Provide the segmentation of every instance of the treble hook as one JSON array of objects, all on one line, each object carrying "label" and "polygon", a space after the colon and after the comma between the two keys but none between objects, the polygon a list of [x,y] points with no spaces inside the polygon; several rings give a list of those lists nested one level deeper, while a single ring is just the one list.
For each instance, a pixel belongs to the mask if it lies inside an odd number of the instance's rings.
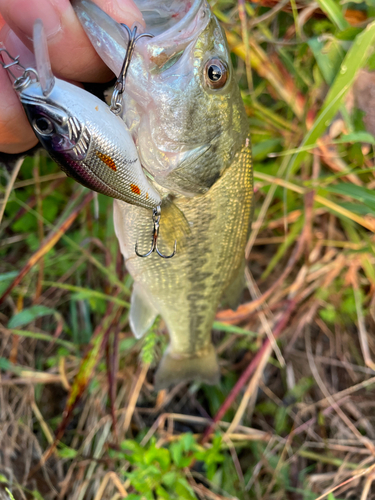
[{"label": "treble hook", "polygon": [[161,214],[161,208],[159,204],[157,207],[153,209],[153,215],[152,217],[154,226],[153,231],[153,236],[151,249],[145,254],[139,254],[137,250],[138,246],[137,242],[135,246],[135,251],[136,255],[143,258],[148,256],[155,251],[161,257],[167,259],[171,258],[175,255],[177,247],[177,241],[175,240],[174,246],[174,250],[172,254],[168,256],[163,255],[159,250],[157,245],[157,241],[159,233],[160,218]]},{"label": "treble hook", "polygon": [[117,79],[115,84],[114,89],[111,100],[111,104],[110,108],[113,113],[117,115],[121,113],[122,108],[122,104],[120,98],[123,93],[125,89],[125,80],[132,56],[134,52],[135,46],[138,40],[144,37],[148,37],[152,38],[154,35],[147,33],[143,33],[137,36],[137,26],[135,26],[131,32],[130,28],[126,25],[122,23],[121,24],[127,31],[129,38],[126,52],[123,64],[119,75]]}]

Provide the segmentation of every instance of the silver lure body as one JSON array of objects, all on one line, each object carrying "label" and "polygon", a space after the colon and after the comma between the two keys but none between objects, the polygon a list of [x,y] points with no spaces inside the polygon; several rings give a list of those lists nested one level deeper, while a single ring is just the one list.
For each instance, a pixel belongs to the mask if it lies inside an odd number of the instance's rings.
[{"label": "silver lure body", "polygon": [[20,99],[35,133],[43,146],[52,158],[66,174],[88,188],[116,199],[145,208],[152,209],[160,204],[161,199],[158,193],[147,180],[139,160],[137,151],[130,133],[122,119],[112,113],[105,103],[82,89],[59,79],[55,79],[53,88],[48,95],[44,94],[38,81],[33,83],[20,92]]}]

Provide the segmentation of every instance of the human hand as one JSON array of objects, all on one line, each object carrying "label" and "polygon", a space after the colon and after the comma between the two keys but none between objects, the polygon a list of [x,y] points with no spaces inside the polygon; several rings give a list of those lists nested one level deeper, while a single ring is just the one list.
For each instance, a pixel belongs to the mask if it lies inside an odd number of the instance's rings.
[{"label": "human hand", "polygon": [[[53,72],[56,77],[73,82],[105,82],[110,80],[113,75],[96,53],[79,22],[69,0],[0,0],[0,45],[6,48],[12,56],[20,55],[20,63],[25,67],[35,66],[35,62],[32,52],[32,37],[34,21],[38,18],[42,20],[47,36],[49,53]],[[29,149],[36,145],[37,140],[28,122],[24,111],[7,72],[0,65],[0,152],[7,153],[20,153]],[[117,21],[131,26],[136,22],[144,25],[142,14],[132,0],[94,0],[96,4]]]}]

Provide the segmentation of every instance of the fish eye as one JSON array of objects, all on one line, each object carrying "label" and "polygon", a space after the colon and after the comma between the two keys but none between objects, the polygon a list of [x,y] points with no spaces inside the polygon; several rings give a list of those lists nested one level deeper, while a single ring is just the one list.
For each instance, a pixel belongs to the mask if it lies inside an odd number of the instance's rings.
[{"label": "fish eye", "polygon": [[43,135],[47,135],[52,133],[54,129],[53,126],[52,122],[48,119],[44,117],[38,117],[33,123],[34,128],[39,134]]},{"label": "fish eye", "polygon": [[210,88],[214,89],[218,89],[223,88],[228,78],[228,68],[226,64],[221,60],[217,58],[215,58],[208,61],[205,66],[205,79],[206,83]]}]

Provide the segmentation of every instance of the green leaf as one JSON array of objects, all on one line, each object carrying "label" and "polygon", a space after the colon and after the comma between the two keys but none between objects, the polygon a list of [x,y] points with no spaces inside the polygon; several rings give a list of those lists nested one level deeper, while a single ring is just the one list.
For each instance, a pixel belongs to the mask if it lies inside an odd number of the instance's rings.
[{"label": "green leaf", "polygon": [[132,440],[126,440],[122,441],[120,446],[122,450],[127,450],[141,454],[143,454],[145,451],[136,441]]},{"label": "green leaf", "polygon": [[188,451],[192,450],[195,445],[195,441],[194,437],[192,433],[186,433],[181,437],[180,441],[185,452],[190,452]]},{"label": "green leaf", "polygon": [[0,295],[2,295],[16,276],[19,274],[18,271],[15,271],[6,273],[0,275]]},{"label": "green leaf", "polygon": [[334,323],[337,317],[337,313],[335,308],[332,304],[328,304],[325,308],[320,310],[319,313],[320,317],[325,321],[332,324]]},{"label": "green leaf", "polygon": [[195,497],[194,491],[189,484],[186,479],[181,477],[177,482],[175,490],[178,496],[178,498],[180,498],[188,500],[196,500],[196,495]]},{"label": "green leaf", "polygon": [[177,474],[175,471],[171,471],[164,474],[162,480],[163,484],[164,484],[168,487],[173,487],[175,483],[177,480]]},{"label": "green leaf", "polygon": [[11,333],[18,336],[32,338],[44,341],[51,342],[55,343],[64,347],[70,350],[76,351],[77,347],[71,342],[63,340],[59,338],[55,338],[50,335],[37,332],[25,331],[27,330],[10,329]]},{"label": "green leaf", "polygon": [[49,315],[56,315],[57,311],[48,307],[41,305],[36,305],[29,308],[25,309],[19,313],[12,317],[8,323],[8,328],[16,328],[22,326],[24,326],[38,318]]},{"label": "green leaf", "polygon": [[362,29],[362,28],[350,26],[350,27],[341,32],[336,34],[336,38],[339,40],[348,41],[353,41],[357,35],[361,33]]},{"label": "green leaf", "polygon": [[287,430],[287,419],[288,415],[287,410],[285,407],[281,406],[277,409],[275,417],[275,432],[279,435],[283,433],[283,432]]},{"label": "green leaf", "polygon": [[11,272],[0,274],[0,282],[12,280],[18,275],[18,271],[13,271]]},{"label": "green leaf", "polygon": [[[7,371],[14,371],[11,369],[14,369],[14,364],[10,362],[7,358],[1,357],[0,358],[0,370]],[[1,482],[1,478],[0,480]]]},{"label": "green leaf", "polygon": [[329,85],[331,85],[339,69],[345,54],[339,42],[335,40],[331,40],[325,44],[317,36],[308,40],[308,44],[313,53],[319,68],[325,81]]},{"label": "green leaf", "polygon": [[170,453],[168,449],[162,448],[158,448],[154,445],[144,454],[144,460],[147,465],[157,462],[160,466],[162,470],[167,470],[170,464]]},{"label": "green leaf", "polygon": [[339,183],[339,184],[327,186],[326,185],[324,189],[330,192],[353,198],[365,204],[371,208],[371,209],[375,210],[375,191],[371,190],[364,187],[349,183]]},{"label": "green leaf", "polygon": [[[302,149],[316,143],[332,120],[339,109],[343,99],[354,83],[357,73],[366,63],[370,54],[373,49],[375,38],[375,21],[367,26],[365,30],[358,36],[348,52],[341,66],[340,71],[330,89],[318,115],[313,125],[305,137],[301,145]],[[295,172],[308,153],[305,151],[301,151],[293,156],[288,167],[289,175]],[[318,3],[324,3],[322,0]]]},{"label": "green leaf", "polygon": [[169,494],[163,487],[159,485],[159,486],[156,487],[156,490],[157,500],[172,500],[172,498]]},{"label": "green leaf", "polygon": [[338,3],[333,0],[317,0],[317,2],[321,8],[327,15],[328,17],[340,30],[344,30],[350,27],[350,25],[344,17],[340,7]]},{"label": "green leaf", "polygon": [[215,321],[213,324],[213,329],[221,331],[226,332],[243,335],[248,335],[254,337],[258,337],[259,335],[258,333],[247,330],[243,328],[237,326]]},{"label": "green leaf", "polygon": [[366,143],[375,144],[375,137],[371,134],[367,132],[361,131],[357,131],[359,132],[355,132],[345,135],[344,135],[339,139],[335,141],[336,144],[352,142],[357,143]]},{"label": "green leaf", "polygon": [[128,302],[124,301],[119,298],[100,292],[96,290],[92,290],[88,288],[80,287],[64,283],[55,282],[49,281],[43,281],[42,284],[48,286],[65,290],[68,290],[72,292],[77,292],[72,296],[72,300],[76,300],[96,298],[115,303],[124,307],[129,309],[130,305]]},{"label": "green leaf", "polygon": [[264,140],[259,143],[254,145],[252,149],[252,155],[253,161],[261,161],[267,158],[268,154],[276,151],[280,151],[281,145],[281,140],[278,138],[274,139]]},{"label": "green leaf", "polygon": [[368,205],[363,205],[356,203],[358,202],[352,203],[347,202],[344,202],[340,203],[340,206],[356,214],[364,216],[365,215],[370,214],[375,216],[375,210],[371,209]]},{"label": "green leaf", "polygon": [[11,492],[8,488],[5,488],[6,493],[9,495],[10,500],[15,500],[15,499]]},{"label": "green leaf", "polygon": [[78,452],[72,448],[68,447],[69,446],[64,446],[63,448],[58,450],[58,453],[59,457],[63,458],[72,459],[76,457]]},{"label": "green leaf", "polygon": [[32,490],[33,500],[44,500],[43,496],[36,490]]},{"label": "green leaf", "polygon": [[182,447],[181,442],[174,442],[176,443],[172,443],[169,449],[170,449],[171,456],[173,461],[177,467],[181,467],[180,462],[181,464],[182,454]]}]

